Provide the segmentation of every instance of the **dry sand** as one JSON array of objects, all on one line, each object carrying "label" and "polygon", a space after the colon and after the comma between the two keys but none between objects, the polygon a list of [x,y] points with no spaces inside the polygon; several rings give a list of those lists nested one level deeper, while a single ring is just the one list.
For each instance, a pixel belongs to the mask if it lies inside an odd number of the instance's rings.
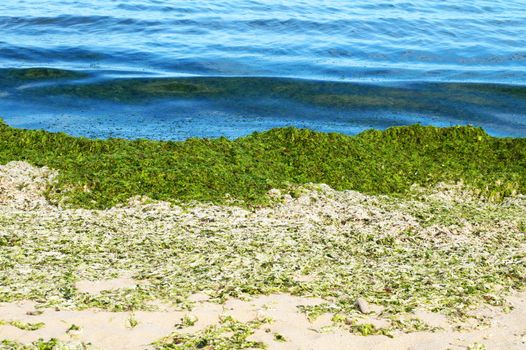
[{"label": "dry sand", "polygon": [[[163,311],[150,312],[138,311],[133,313],[125,312],[109,312],[93,310],[77,311],[57,311],[50,309],[43,310],[43,314],[31,316],[35,303],[30,301],[0,304],[0,315],[3,320],[16,320],[33,323],[44,322],[45,326],[37,331],[25,331],[9,325],[0,326],[0,339],[7,339],[27,343],[37,340],[54,338],[73,343],[78,342],[91,343],[94,349],[150,349],[149,344],[173,332],[177,323],[185,316],[197,317],[197,324],[179,331],[186,333],[199,331],[218,322],[221,316],[230,315],[239,321],[246,322],[262,317],[271,317],[273,322],[258,329],[249,339],[265,342],[269,349],[284,350],[294,349],[311,350],[330,350],[334,349],[363,350],[428,350],[465,349],[478,343],[485,345],[486,349],[504,349],[515,350],[526,349],[526,292],[511,296],[510,301],[514,308],[510,313],[503,313],[489,308],[480,312],[489,312],[493,315],[491,324],[482,329],[460,332],[449,328],[447,322],[439,316],[427,313],[418,313],[421,318],[431,324],[444,327],[446,330],[435,332],[420,332],[408,334],[398,334],[391,338],[384,336],[359,336],[331,326],[330,315],[323,316],[310,323],[304,314],[298,312],[297,306],[321,303],[322,299],[312,299],[280,294],[258,297],[250,301],[229,300],[223,305],[201,300],[191,312],[171,310],[168,306]],[[281,343],[273,338],[276,333],[285,337],[286,341]],[[130,317],[136,318],[137,324],[133,329],[129,323]],[[80,327],[80,331],[67,331],[72,324]],[[109,289],[114,286],[113,282],[108,285]],[[97,286],[103,287],[102,280]]]}]

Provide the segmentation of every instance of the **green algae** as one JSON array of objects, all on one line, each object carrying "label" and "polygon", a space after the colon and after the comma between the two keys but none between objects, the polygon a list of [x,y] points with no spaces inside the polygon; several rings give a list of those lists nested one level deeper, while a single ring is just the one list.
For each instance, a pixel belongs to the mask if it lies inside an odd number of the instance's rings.
[{"label": "green algae", "polygon": [[281,342],[287,342],[287,338],[281,334],[279,333],[274,333],[273,336],[274,341]]},{"label": "green algae", "polygon": [[389,128],[385,131],[366,131],[355,137],[293,128],[276,129],[233,140],[225,139],[192,139],[182,142],[169,142],[138,140],[131,141],[118,139],[98,140],[71,137],[64,134],[16,129],[0,123],[0,164],[15,160],[25,160],[35,165],[46,166],[59,170],[60,175],[47,194],[53,201],[78,207],[106,208],[125,201],[134,195],[144,195],[156,200],[177,201],[210,201],[216,203],[225,203],[229,200],[242,200],[248,205],[265,204],[265,193],[272,188],[285,188],[290,184],[325,183],[338,190],[350,189],[373,194],[387,194],[406,193],[412,184],[431,186],[440,182],[463,182],[485,196],[499,200],[504,197],[526,192],[526,139],[492,138],[480,129],[472,127],[439,128],[419,126]]},{"label": "green algae", "polygon": [[248,349],[266,349],[265,343],[247,340],[260,326],[270,321],[263,319],[259,319],[245,323],[240,322],[229,316],[222,317],[218,325],[210,326],[203,330],[194,334],[175,334],[156,343],[156,349],[163,350],[180,350],[203,349],[225,350]]},{"label": "green algae", "polygon": [[7,70],[7,73],[5,75],[6,78],[15,81],[28,81],[49,80],[72,79],[80,78],[88,76],[87,74],[79,72],[58,69],[50,68],[28,68],[24,69],[13,69]]},{"label": "green algae", "polygon": [[[524,88],[510,85],[457,83],[405,84],[401,86],[357,83],[301,80],[297,79],[254,77],[181,77],[177,78],[127,78],[104,80],[82,84],[59,84],[36,87],[27,92],[36,96],[48,96],[57,95],[135,104],[162,99],[197,100],[204,100],[232,107],[240,104],[250,116],[250,101],[256,101],[251,105],[257,105],[259,101],[267,101],[266,108],[277,108],[283,103],[301,104],[306,107],[330,108],[335,112],[382,111],[388,110],[429,115],[442,116],[448,119],[455,115],[460,123],[471,120],[484,121],[491,125],[496,118],[488,111],[497,110],[504,112],[517,113],[524,101]],[[368,117],[361,120],[373,127],[382,126],[382,120]],[[354,113],[353,120],[360,120],[360,116]],[[476,116],[472,116],[475,110],[480,110]]]},{"label": "green algae", "polygon": [[40,340],[33,342],[30,344],[24,344],[17,342],[13,341],[5,340],[0,341],[0,349],[3,350],[82,350],[91,349],[90,345],[82,343],[80,344],[74,344],[66,343],[62,342],[57,339],[52,339],[47,341],[40,339]]},{"label": "green algae", "polygon": [[28,323],[15,320],[13,321],[6,321],[0,320],[0,326],[5,325],[10,325],[19,329],[29,331],[34,331],[40,329],[45,326],[45,324],[41,322],[37,323]]},{"label": "green algae", "polygon": [[189,315],[185,315],[182,319],[181,317],[181,321],[175,325],[176,330],[177,329],[181,329],[189,327],[194,326],[198,319],[197,317]]}]

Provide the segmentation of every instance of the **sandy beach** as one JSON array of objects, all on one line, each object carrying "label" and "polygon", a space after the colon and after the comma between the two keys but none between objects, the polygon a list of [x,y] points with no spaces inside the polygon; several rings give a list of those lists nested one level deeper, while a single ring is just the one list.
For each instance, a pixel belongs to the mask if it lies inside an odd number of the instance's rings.
[{"label": "sandy beach", "polygon": [[526,0],[429,1],[357,0],[294,1],[244,0],[1,0],[0,5],[0,350],[526,350]]},{"label": "sandy beach", "polygon": [[526,297],[515,275],[524,269],[526,198],[519,196],[496,203],[475,197],[461,185],[440,185],[431,191],[415,188],[406,197],[368,196],[352,191],[336,191],[324,185],[309,185],[296,188],[294,196],[274,189],[269,192],[273,205],[252,209],[204,204],[175,205],[137,197],[126,204],[106,210],[67,209],[49,204],[42,193],[58,173],[46,168],[37,168],[23,162],[12,162],[0,167],[0,240],[2,275],[0,290],[0,348],[17,349],[54,339],[66,349],[244,349],[248,348],[297,349],[525,349],[526,345]]}]

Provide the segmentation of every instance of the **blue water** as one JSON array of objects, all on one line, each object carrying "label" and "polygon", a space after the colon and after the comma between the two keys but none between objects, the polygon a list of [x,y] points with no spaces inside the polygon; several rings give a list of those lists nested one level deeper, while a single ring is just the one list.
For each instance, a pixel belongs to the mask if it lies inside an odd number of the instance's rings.
[{"label": "blue water", "polygon": [[253,131],[288,125],[353,134],[370,127],[378,128],[415,123],[444,126],[462,124],[480,125],[493,135],[526,137],[526,1],[409,1],[263,0],[170,1],[152,0],[3,0],[0,4],[0,116],[13,126],[45,129],[92,137],[179,139],[195,136],[220,136],[237,137]]}]

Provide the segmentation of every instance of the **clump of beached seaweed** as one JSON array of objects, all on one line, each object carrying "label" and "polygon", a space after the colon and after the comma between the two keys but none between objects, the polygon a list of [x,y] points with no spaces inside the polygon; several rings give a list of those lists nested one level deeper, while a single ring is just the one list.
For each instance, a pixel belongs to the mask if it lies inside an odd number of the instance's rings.
[{"label": "clump of beached seaweed", "polygon": [[88,344],[81,343],[75,342],[62,342],[56,339],[52,339],[47,341],[41,340],[36,341],[29,344],[24,344],[17,342],[13,341],[5,340],[0,341],[0,349],[3,350],[87,350],[93,348]]},{"label": "clump of beached seaweed", "polygon": [[43,327],[45,324],[41,322],[37,323],[27,323],[14,320],[15,321],[8,321],[0,320],[0,326],[5,325],[10,325],[19,329],[23,330],[32,331],[37,330]]},{"label": "clump of beached seaweed", "polygon": [[233,140],[224,139],[192,139],[182,142],[165,142],[142,140],[94,140],[70,137],[65,134],[16,129],[0,122],[0,165],[12,161],[24,160],[36,166],[47,166],[59,171],[59,175],[46,195],[56,203],[85,208],[108,208],[138,195],[171,202],[196,200],[223,204],[242,201],[247,207],[268,204],[266,193],[273,188],[285,188],[290,184],[324,183],[338,190],[355,190],[370,194],[392,194],[407,193],[413,184],[429,187],[441,182],[455,183],[462,181],[478,194],[497,200],[520,193],[526,193],[526,139],[492,138],[479,128],[469,127],[440,128],[419,126],[399,127],[381,131],[370,130],[354,136],[290,128],[276,129]]},{"label": "clump of beached seaweed", "polygon": [[257,319],[246,323],[240,322],[229,316],[221,318],[218,324],[214,325],[194,334],[175,334],[159,341],[155,344],[157,349],[164,350],[186,350],[207,348],[218,350],[255,349],[266,349],[265,345],[262,342],[252,341],[248,339],[262,324],[270,322],[265,319]]}]

